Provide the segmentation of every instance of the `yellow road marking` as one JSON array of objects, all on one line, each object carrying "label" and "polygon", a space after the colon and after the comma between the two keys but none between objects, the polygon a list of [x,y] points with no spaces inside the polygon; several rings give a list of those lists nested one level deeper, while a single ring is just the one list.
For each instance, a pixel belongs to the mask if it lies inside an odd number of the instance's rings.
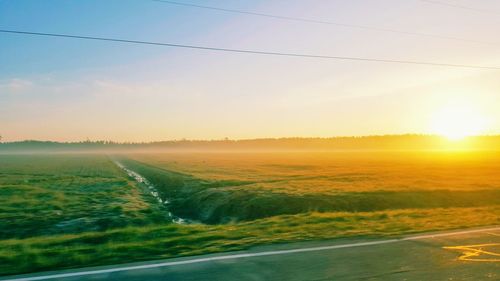
[{"label": "yellow road marking", "polygon": [[500,253],[497,253],[490,250],[484,250],[483,248],[493,247],[500,246],[500,243],[491,243],[489,244],[485,244],[457,246],[452,246],[442,247],[445,249],[458,251],[462,253],[462,255],[458,257],[458,260],[465,261],[490,262],[500,262],[500,258]]}]

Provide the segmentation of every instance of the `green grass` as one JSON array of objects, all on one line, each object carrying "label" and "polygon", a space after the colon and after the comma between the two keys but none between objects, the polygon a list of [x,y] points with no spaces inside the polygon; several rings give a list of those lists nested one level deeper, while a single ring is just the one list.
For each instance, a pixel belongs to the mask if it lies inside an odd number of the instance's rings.
[{"label": "green grass", "polygon": [[52,156],[44,155],[34,156],[22,155],[14,156],[0,155],[0,239],[63,233],[76,233],[84,231],[95,231],[131,225],[142,225],[167,221],[164,212],[130,180],[105,156],[91,155],[60,155]]},{"label": "green grass", "polygon": [[276,243],[331,239],[343,237],[372,237],[395,236],[417,232],[500,224],[500,207],[490,207],[488,208],[459,208],[350,213],[309,213],[279,216],[245,223],[218,225],[165,225],[138,227],[130,227],[99,232],[35,237],[36,238],[0,240],[0,274],[15,274],[36,271],[118,263],[203,254],[246,249],[252,246]]}]

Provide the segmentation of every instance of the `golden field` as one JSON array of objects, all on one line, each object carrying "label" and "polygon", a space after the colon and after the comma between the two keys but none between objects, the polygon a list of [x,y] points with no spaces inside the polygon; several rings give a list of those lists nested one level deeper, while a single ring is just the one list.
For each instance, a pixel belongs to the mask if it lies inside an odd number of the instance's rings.
[{"label": "golden field", "polygon": [[500,151],[436,151],[396,152],[384,151],[378,152],[350,151],[348,152],[292,152],[270,153],[163,153],[135,154],[128,156],[132,159],[171,171],[188,174],[201,179],[212,180],[225,180],[246,181],[245,189],[260,189],[297,194],[320,193],[426,190],[441,190],[464,191],[500,188]]}]

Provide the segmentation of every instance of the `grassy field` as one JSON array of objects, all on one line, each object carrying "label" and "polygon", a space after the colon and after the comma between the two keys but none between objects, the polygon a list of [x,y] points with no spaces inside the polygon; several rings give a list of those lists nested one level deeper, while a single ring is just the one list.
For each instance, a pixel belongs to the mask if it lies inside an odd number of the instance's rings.
[{"label": "grassy field", "polygon": [[179,216],[208,223],[225,223],[231,221],[249,220],[284,214],[293,214],[312,211],[374,211],[391,209],[488,206],[500,204],[500,154],[495,152],[332,152],[327,153],[219,153],[189,154],[185,153],[157,154],[138,154],[122,160],[126,165],[150,179],[173,205],[173,212]]},{"label": "grassy field", "polygon": [[[186,153],[121,155],[110,157],[102,155],[0,155],[0,275],[182,256],[245,249],[255,245],[347,237],[381,237],[428,231],[500,224],[500,156],[497,152],[451,153],[433,152],[421,153],[399,152],[337,152],[333,153]],[[145,185],[137,182],[112,162],[117,161],[146,178],[170,204],[161,204],[150,194]],[[192,224],[174,224],[167,215],[169,211],[182,218],[194,220]]]},{"label": "grassy field", "polygon": [[500,152],[442,152],[438,151],[398,152],[382,152],[353,151],[349,152],[321,152],[255,153],[186,153],[134,154],[130,158],[167,170],[191,175],[197,178],[209,180],[224,180],[245,182],[249,189],[266,189],[293,194],[322,193],[354,192],[384,190],[389,191],[402,191],[410,189],[428,190],[443,189],[457,190],[461,191],[494,188],[500,187]]},{"label": "grassy field", "polygon": [[84,231],[95,231],[132,225],[142,225],[167,221],[165,215],[158,205],[129,179],[106,156],[72,155],[64,155],[52,156],[46,155],[30,156],[24,155],[14,156],[0,155],[0,239],[64,233],[76,233]]}]

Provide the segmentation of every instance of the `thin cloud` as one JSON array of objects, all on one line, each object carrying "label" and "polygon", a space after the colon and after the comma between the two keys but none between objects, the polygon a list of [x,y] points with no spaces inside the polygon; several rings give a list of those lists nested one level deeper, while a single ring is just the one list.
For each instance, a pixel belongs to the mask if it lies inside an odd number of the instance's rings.
[{"label": "thin cloud", "polygon": [[25,92],[33,88],[34,84],[32,81],[24,79],[17,78],[13,78],[5,81],[0,81],[0,95],[1,93],[8,94],[16,94]]}]

